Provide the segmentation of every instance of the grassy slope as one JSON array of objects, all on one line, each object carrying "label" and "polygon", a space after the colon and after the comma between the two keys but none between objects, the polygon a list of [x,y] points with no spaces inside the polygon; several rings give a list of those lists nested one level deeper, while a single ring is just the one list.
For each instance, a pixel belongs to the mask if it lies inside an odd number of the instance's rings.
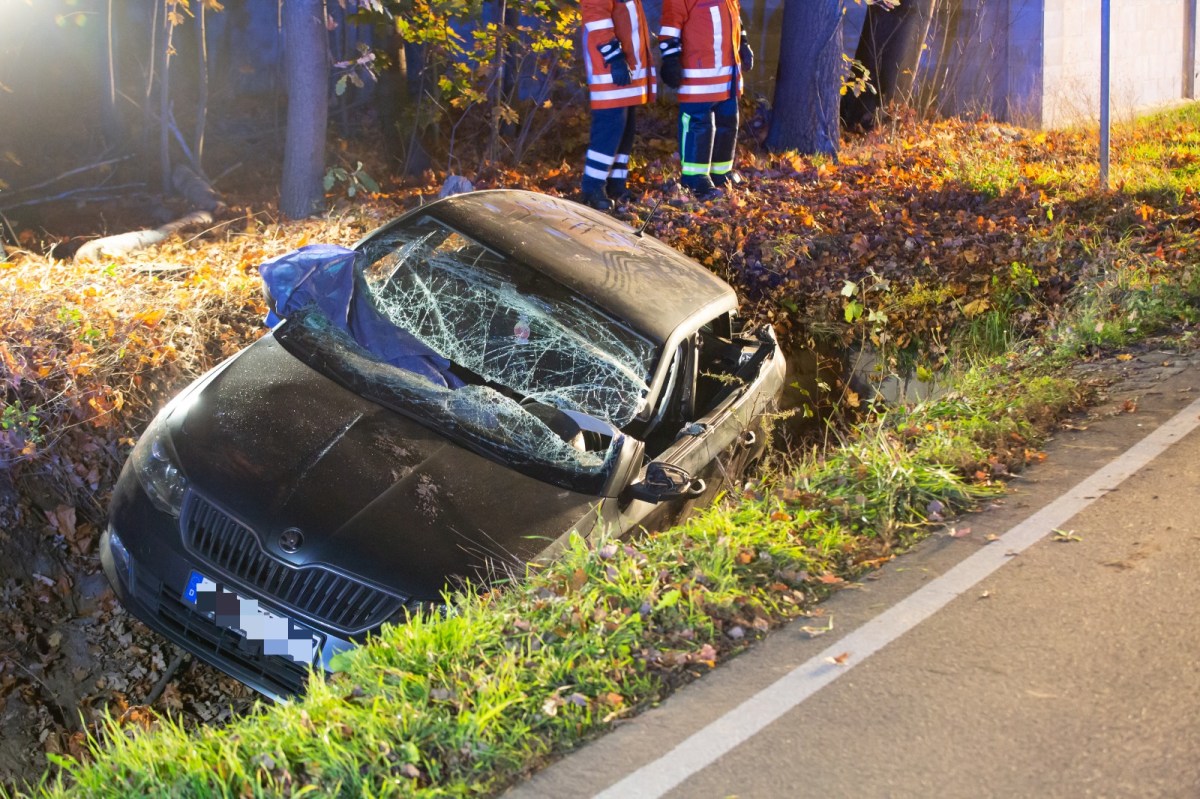
[{"label": "grassy slope", "polygon": [[[1197,208],[1192,175],[1199,119],[1191,107],[1117,135],[1116,193],[1096,193],[1090,136],[1079,133],[1036,134],[993,125],[903,125],[849,148],[840,166],[793,158],[754,157],[742,165],[760,191],[733,200],[734,214],[676,204],[651,224],[658,234],[737,282],[753,308],[797,340],[826,336],[874,344],[893,365],[932,369],[971,361],[952,394],[928,405],[863,413],[821,454],[778,465],[775,475],[677,529],[631,542],[578,542],[558,563],[505,590],[453,597],[448,616],[415,620],[344,659],[342,674],[316,684],[304,700],[194,734],[147,711],[109,724],[92,746],[93,763],[69,761],[35,793],[108,796],[177,795],[466,795],[490,793],[550,755],[653,701],[784,619],[821,612],[813,605],[824,593],[903,549],[939,519],[1003,488],[993,479],[1039,458],[1038,437],[1080,398],[1070,380],[1047,376],[1048,368],[1152,333],[1189,333],[1194,319]],[[1,444],[27,468],[57,475],[68,492],[92,485],[101,493],[91,516],[96,525],[118,456],[166,393],[258,333],[259,303],[253,265],[308,239],[346,242],[389,212],[385,205],[302,226],[249,225],[144,258],[185,260],[193,268],[177,277],[149,279],[103,263],[61,276],[62,267],[31,256],[0,269],[5,331],[0,357],[10,389]],[[550,177],[522,179],[532,187],[553,190],[558,184]]]}]

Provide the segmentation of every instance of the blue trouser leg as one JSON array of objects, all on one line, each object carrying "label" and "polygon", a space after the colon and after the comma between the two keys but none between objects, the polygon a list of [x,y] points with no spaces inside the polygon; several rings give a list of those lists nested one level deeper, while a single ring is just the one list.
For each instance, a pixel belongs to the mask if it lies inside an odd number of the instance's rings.
[{"label": "blue trouser leg", "polygon": [[608,177],[607,186],[610,197],[625,189],[628,176],[628,167],[636,126],[636,107],[627,107],[626,121],[616,153],[614,163]]},{"label": "blue trouser leg", "polygon": [[[582,182],[582,190],[584,194],[603,193],[605,185],[614,166],[619,149],[624,137],[632,109],[628,107],[606,109],[594,109],[591,116],[590,139]],[[632,132],[628,137],[632,140]]]},{"label": "blue trouser leg", "polygon": [[723,186],[732,170],[738,132],[739,114],[737,97],[731,97],[714,105],[715,130],[710,173],[715,185]]},{"label": "blue trouser leg", "polygon": [[679,130],[682,184],[691,189],[704,188],[712,185],[710,174],[713,154],[714,133],[713,102],[688,103],[680,102]]}]

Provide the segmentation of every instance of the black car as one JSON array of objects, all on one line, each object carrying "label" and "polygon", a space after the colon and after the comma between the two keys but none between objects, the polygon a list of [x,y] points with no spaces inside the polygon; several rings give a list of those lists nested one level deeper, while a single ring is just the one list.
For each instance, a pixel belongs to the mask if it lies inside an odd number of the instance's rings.
[{"label": "black car", "polygon": [[447,586],[523,573],[526,562],[553,557],[573,531],[588,536],[661,528],[712,496],[762,451],[762,417],[774,409],[784,384],[784,361],[770,326],[742,329],[733,289],[701,266],[655,239],[577,203],[534,193],[504,190],[460,194],[416,209],[372,233],[352,250],[328,245],[302,248],[261,267],[275,323],[270,332],[187,387],[158,414],[129,456],[116,487],[101,548],[103,568],[123,602],[141,620],[187,650],[273,698],[300,692],[309,669],[419,606],[438,602]]}]

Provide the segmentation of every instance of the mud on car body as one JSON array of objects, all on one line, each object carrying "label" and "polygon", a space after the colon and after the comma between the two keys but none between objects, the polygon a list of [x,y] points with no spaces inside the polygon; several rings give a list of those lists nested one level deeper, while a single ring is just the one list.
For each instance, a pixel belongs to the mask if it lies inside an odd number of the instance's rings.
[{"label": "mud on car body", "polygon": [[372,233],[352,249],[316,245],[280,257],[261,267],[275,323],[270,332],[190,385],[158,413],[129,456],[115,490],[101,549],[102,564],[121,599],[143,622],[192,653],[273,698],[300,692],[311,667],[327,667],[331,657],[418,605],[437,602],[448,585],[522,572],[525,562],[553,557],[573,531],[586,536],[663,528],[710,498],[762,451],[761,423],[782,394],[785,364],[770,326],[741,327],[733,289],[704,268],[653,238],[574,202],[522,191],[484,191],[454,196],[417,209]]}]

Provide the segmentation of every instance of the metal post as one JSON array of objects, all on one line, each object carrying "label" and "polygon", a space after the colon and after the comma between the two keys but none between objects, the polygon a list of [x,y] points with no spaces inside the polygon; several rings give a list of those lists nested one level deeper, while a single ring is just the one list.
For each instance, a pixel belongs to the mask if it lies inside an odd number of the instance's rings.
[{"label": "metal post", "polygon": [[1196,94],[1195,79],[1196,66],[1197,0],[1186,0],[1185,5],[1184,36],[1184,55],[1182,96],[1186,99],[1195,99]]},{"label": "metal post", "polygon": [[1101,37],[1100,140],[1099,169],[1101,190],[1107,190],[1109,185],[1110,147],[1110,70],[1111,50],[1110,43],[1111,37],[1110,0],[1101,0]]}]

